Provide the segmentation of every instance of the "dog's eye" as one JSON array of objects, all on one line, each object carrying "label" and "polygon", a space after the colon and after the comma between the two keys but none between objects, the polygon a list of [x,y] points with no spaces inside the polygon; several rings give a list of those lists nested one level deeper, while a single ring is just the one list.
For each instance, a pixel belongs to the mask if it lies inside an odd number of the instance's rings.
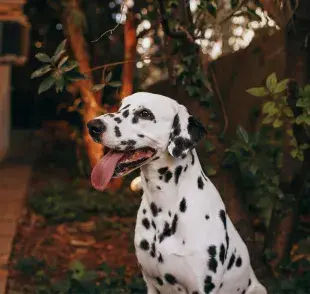
[{"label": "dog's eye", "polygon": [[150,118],[152,117],[152,113],[150,111],[146,110],[141,110],[143,111],[139,112],[139,117],[146,119]]}]

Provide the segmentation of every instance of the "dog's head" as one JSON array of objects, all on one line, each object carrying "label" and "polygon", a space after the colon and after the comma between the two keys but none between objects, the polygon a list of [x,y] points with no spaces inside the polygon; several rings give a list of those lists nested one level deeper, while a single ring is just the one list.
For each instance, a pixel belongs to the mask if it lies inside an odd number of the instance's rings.
[{"label": "dog's head", "polygon": [[98,117],[88,122],[87,126],[94,141],[108,147],[112,150],[101,159],[99,163],[94,167],[92,174],[92,183],[95,188],[99,190],[104,190],[111,177],[119,177],[129,173],[143,165],[151,162],[155,157],[160,156],[167,151],[173,158],[184,158],[189,151],[196,145],[206,132],[205,128],[192,116],[188,112],[184,106],[177,103],[176,101],[164,96],[143,92],[139,92],[123,99],[122,104],[118,112],[106,114]]}]

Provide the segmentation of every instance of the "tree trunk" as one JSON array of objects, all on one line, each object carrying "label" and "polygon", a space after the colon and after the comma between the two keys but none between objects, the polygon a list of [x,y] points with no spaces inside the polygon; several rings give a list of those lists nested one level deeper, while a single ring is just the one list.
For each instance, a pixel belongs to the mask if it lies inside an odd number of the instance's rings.
[{"label": "tree trunk", "polygon": [[[83,132],[83,139],[90,166],[92,169],[104,153],[102,146],[94,142],[89,135],[86,125],[87,122],[98,115],[99,103],[92,91],[93,83],[91,76],[86,80],[78,81],[76,84],[79,88],[84,106],[83,119],[84,123]],[[79,64],[79,70],[83,73],[90,73],[90,69],[89,58],[87,50],[87,46],[81,26],[77,25],[76,21],[73,21],[73,13],[78,11],[80,14],[81,12],[78,1],[79,0],[71,0],[70,5],[66,7],[63,17],[64,23],[70,44],[74,55]]]},{"label": "tree trunk", "polygon": [[[289,148],[285,148],[284,159],[284,166],[281,172],[281,178],[280,187],[285,196],[293,195],[297,198],[285,208],[286,212],[284,216],[275,215],[270,226],[270,230],[273,231],[274,240],[268,240],[270,246],[277,257],[269,263],[274,271],[280,263],[289,259],[291,248],[294,242],[293,233],[298,224],[299,218],[299,213],[301,190],[303,186],[303,179],[308,168],[308,163],[309,159],[307,155],[302,163],[292,159],[289,153]],[[296,107],[296,102],[298,98],[297,93],[298,86],[302,87],[309,82],[309,66],[310,54],[308,36],[310,29],[310,18],[309,14],[310,4],[308,0],[299,1],[299,6],[295,13],[287,25],[286,30],[286,53],[287,57],[286,72],[286,77],[295,79],[288,84],[288,102],[292,109],[295,116],[298,115],[298,110]],[[307,140],[305,132],[299,127],[294,127],[293,130],[298,144],[302,144]]]},{"label": "tree trunk", "polygon": [[[126,22],[124,26],[124,60],[136,60],[136,48],[137,44],[136,33],[136,29],[135,20],[133,12],[127,12],[127,18]],[[123,68],[122,83],[122,87],[120,97],[122,99],[127,96],[131,95],[133,93],[134,77],[136,65],[136,62],[129,62],[124,64]]]}]

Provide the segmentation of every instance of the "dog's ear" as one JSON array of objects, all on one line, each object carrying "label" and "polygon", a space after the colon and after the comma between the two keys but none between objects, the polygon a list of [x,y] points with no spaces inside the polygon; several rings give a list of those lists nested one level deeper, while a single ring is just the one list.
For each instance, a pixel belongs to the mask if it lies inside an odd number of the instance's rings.
[{"label": "dog's ear", "polygon": [[173,123],[170,134],[168,145],[168,151],[174,158],[178,158],[185,157],[190,150],[195,147],[197,143],[201,140],[206,133],[206,129],[203,126],[198,120],[188,113],[187,109],[183,105],[179,105],[178,109],[178,113],[175,115]]}]

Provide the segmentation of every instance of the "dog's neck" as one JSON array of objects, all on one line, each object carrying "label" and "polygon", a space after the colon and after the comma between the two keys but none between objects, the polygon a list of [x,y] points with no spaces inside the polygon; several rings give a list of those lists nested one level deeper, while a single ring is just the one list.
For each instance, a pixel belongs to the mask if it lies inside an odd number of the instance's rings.
[{"label": "dog's neck", "polygon": [[[169,210],[177,205],[187,191],[185,190],[193,191],[192,187],[187,186],[189,182],[197,185],[197,179],[201,174],[202,169],[195,149],[194,149],[189,152],[185,158],[181,159],[175,159],[166,153],[161,155],[159,158],[141,167],[141,177],[144,194],[148,202],[150,203],[154,202],[159,207],[164,210]],[[185,181],[185,184],[183,179],[193,177],[194,181]]]}]

